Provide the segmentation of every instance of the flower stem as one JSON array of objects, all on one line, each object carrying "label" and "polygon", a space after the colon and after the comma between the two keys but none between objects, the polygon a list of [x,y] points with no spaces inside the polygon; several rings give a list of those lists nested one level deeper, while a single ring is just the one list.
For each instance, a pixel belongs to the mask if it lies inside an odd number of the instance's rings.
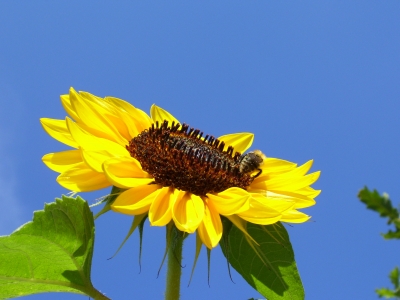
[{"label": "flower stem", "polygon": [[165,300],[178,300],[180,297],[180,290],[181,268],[182,255],[183,239],[184,239],[182,234],[177,234],[173,239],[172,244],[169,248],[168,253],[168,263],[167,276],[166,287]]}]

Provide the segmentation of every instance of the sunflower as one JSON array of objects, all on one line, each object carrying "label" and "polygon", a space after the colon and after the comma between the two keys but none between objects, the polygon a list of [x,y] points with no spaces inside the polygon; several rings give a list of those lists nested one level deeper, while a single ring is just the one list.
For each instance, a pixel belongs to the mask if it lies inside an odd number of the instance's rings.
[{"label": "sunflower", "polygon": [[149,115],[125,101],[114,97],[101,98],[85,92],[77,92],[71,87],[69,95],[61,95],[61,103],[69,116],[64,120],[41,118],[41,124],[49,136],[75,149],[44,155],[43,162],[51,169],[60,173],[57,180],[60,185],[72,191],[79,192],[93,191],[111,186],[123,189],[111,206],[113,211],[134,216],[146,214],[152,226],[165,226],[171,222],[182,232],[191,233],[197,232],[203,243],[210,249],[218,245],[222,235],[221,215],[226,217],[241,230],[245,232],[246,222],[267,225],[278,222],[303,223],[311,217],[297,210],[316,204],[314,198],[321,192],[310,187],[319,177],[319,172],[307,174],[313,164],[311,160],[300,166],[291,162],[266,156],[259,151],[245,153],[251,145],[255,135],[248,133],[229,134],[216,138],[179,122],[172,114],[153,104]]}]

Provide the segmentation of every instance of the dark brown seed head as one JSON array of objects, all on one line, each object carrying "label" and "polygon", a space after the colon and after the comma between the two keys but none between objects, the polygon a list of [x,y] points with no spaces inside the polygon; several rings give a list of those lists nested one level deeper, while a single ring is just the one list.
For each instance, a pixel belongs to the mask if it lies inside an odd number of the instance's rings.
[{"label": "dark brown seed head", "polygon": [[155,126],[143,131],[139,135],[132,139],[126,147],[132,157],[138,160],[144,170],[154,177],[155,183],[165,186],[169,186],[201,196],[205,196],[208,193],[217,193],[231,187],[237,187],[245,189],[250,185],[254,178],[247,173],[240,171],[240,163],[241,155],[237,152],[233,154],[234,149],[230,146],[224,151],[225,144],[212,136],[207,135],[202,139],[203,132],[194,129],[185,124],[182,125],[173,123],[169,126],[168,122],[164,121],[160,126],[157,121]]}]

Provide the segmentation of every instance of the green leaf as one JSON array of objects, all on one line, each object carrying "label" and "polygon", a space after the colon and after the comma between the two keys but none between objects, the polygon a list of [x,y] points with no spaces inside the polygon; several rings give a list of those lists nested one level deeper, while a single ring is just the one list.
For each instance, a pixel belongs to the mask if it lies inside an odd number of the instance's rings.
[{"label": "green leaf", "polygon": [[63,196],[62,200],[57,198],[55,203],[45,204],[44,211],[35,211],[33,221],[27,223],[8,236],[0,236],[0,299],[10,298],[45,292],[68,292],[88,295],[96,299],[108,299],[93,288],[90,278],[94,238],[94,225],[93,216],[86,202],[79,197],[73,198]]},{"label": "green leaf", "polygon": [[389,276],[390,279],[395,288],[399,288],[399,270],[397,266],[396,268],[392,270]]},{"label": "green leaf", "polygon": [[400,239],[400,222],[399,215],[400,217],[399,211],[392,206],[392,203],[387,194],[380,195],[377,190],[371,191],[366,187],[360,191],[358,196],[361,201],[366,204],[368,208],[375,211],[379,213],[381,217],[388,217],[388,224],[394,224],[395,228],[395,231],[389,230],[386,234],[382,234],[385,239]]},{"label": "green leaf", "polygon": [[382,217],[389,217],[390,220],[393,220],[399,218],[399,212],[393,207],[391,202],[387,194],[380,195],[377,190],[370,191],[366,186],[364,189],[360,191],[358,196],[362,202],[366,204],[369,209],[379,212]]},{"label": "green leaf", "polygon": [[386,288],[380,288],[382,289],[377,289],[376,292],[381,299],[381,297],[388,298],[392,298],[396,297],[395,293],[393,291]]},{"label": "green leaf", "polygon": [[[241,274],[246,281],[261,294],[269,300],[273,300],[292,299],[290,300],[304,299],[305,295],[303,287],[294,258],[294,254],[287,231],[281,223],[277,223],[273,225],[265,226],[247,223],[247,230],[249,234],[258,244],[256,244],[241,231],[236,226],[232,226],[229,231],[224,231],[223,241],[228,241],[220,244],[224,254],[237,272]],[[229,228],[229,221],[224,218],[224,228]]]},{"label": "green leaf", "polygon": [[389,277],[391,281],[394,286],[394,290],[389,290],[391,289],[385,288],[377,289],[376,292],[377,293],[379,297],[392,298],[396,298],[400,299],[400,276],[398,267],[397,267],[391,271],[389,275]]}]

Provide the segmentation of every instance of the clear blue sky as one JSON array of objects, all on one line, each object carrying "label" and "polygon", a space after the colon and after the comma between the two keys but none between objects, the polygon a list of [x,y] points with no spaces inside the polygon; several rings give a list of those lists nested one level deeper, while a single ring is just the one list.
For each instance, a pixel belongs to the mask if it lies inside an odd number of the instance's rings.
[{"label": "clear blue sky", "polygon": [[[103,2],[99,1],[1,1],[0,6],[0,204],[0,234],[8,234],[32,218],[32,212],[67,191],[55,183],[56,174],[44,166],[40,159],[45,153],[68,149],[44,133],[39,122],[40,117],[65,118],[58,95],[68,93],[69,86],[101,96],[117,96],[148,112],[152,102],[170,111],[180,120],[214,135],[245,131],[256,133],[253,149],[260,149],[268,155],[301,163],[314,158],[313,171],[322,170],[321,177],[314,187],[322,190],[316,206],[303,211],[313,216],[311,222],[288,227],[306,292],[306,299],[376,299],[374,288],[389,286],[388,273],[399,261],[400,241],[384,241],[379,234],[387,229],[385,222],[359,202],[356,195],[364,185],[388,192],[397,205],[400,201],[400,20],[400,1],[140,1]],[[98,219],[92,278],[95,286],[114,299],[162,299],[165,283],[165,270],[156,278],[164,247],[164,229],[146,226],[141,275],[138,263],[138,235],[134,234],[115,259],[107,260],[119,246],[130,226],[131,217],[110,213]],[[244,299],[261,297],[234,272],[232,284],[219,246],[212,253],[210,287],[207,283],[206,252],[202,252],[191,286],[186,288],[194,255],[194,237],[190,237],[184,252],[183,299]],[[108,190],[81,195],[91,203]],[[86,299],[79,295],[59,294],[57,299]],[[54,299],[54,293],[27,297],[31,299]]]}]

